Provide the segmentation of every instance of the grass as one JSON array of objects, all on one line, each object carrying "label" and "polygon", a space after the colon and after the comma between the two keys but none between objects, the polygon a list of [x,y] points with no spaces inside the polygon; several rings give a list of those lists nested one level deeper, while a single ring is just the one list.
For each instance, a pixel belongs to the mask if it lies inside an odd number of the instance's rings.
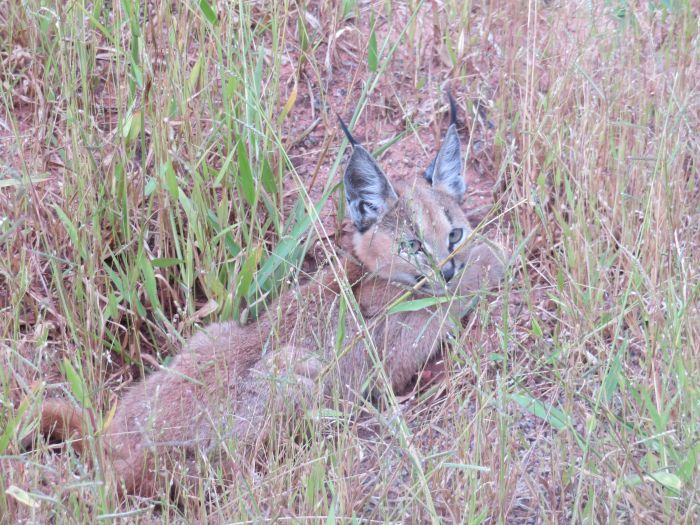
[{"label": "grass", "polygon": [[[213,521],[544,523],[694,523],[698,522],[700,310],[700,116],[699,11],[693,2],[510,3],[432,2],[158,2],[147,8],[135,2],[4,2],[0,8],[0,440],[0,522]],[[450,78],[468,130],[461,135],[469,146],[470,208],[496,203],[493,233],[515,253],[511,280],[495,302],[477,306],[447,359],[445,379],[415,398],[390,397],[389,407],[354,420],[341,413],[313,424],[303,445],[280,434],[261,472],[217,491],[203,490],[217,480],[203,479],[199,507],[180,509],[168,501],[119,503],[85,462],[71,454],[51,454],[47,446],[23,453],[18,443],[31,430],[43,395],[67,395],[105,415],[124,387],[170,359],[196,327],[220,319],[249,318],[302,267],[314,239],[340,232],[343,210],[337,189],[345,146],[333,113],[342,114],[394,175],[424,169],[443,125],[441,84]]]}]

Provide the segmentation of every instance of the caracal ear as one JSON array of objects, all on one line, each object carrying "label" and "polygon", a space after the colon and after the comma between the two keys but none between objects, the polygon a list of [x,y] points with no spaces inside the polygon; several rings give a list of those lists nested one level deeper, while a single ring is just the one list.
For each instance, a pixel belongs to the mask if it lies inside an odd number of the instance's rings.
[{"label": "caracal ear", "polygon": [[354,139],[343,122],[339,119],[342,128],[353,148],[353,152],[345,171],[344,178],[345,194],[349,216],[359,232],[364,232],[376,222],[398,199],[397,194],[380,168],[367,150]]},{"label": "caracal ear", "polygon": [[462,161],[459,137],[457,131],[456,115],[457,111],[456,104],[450,92],[447,92],[451,113],[451,122],[443,140],[439,152],[424,173],[424,177],[433,187],[450,195],[459,202],[463,199],[466,189],[466,183],[462,175]]}]

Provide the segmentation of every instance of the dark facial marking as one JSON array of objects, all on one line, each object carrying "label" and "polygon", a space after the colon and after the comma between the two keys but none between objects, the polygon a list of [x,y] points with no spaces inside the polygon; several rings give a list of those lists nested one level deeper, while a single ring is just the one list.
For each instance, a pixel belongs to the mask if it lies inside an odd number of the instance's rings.
[{"label": "dark facial marking", "polygon": [[452,218],[447,208],[442,208],[444,214],[451,226],[453,223]]}]

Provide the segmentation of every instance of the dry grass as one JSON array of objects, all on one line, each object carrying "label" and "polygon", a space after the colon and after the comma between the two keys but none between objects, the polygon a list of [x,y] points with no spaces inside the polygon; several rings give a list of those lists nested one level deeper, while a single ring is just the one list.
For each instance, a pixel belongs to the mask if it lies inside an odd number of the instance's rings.
[{"label": "dry grass", "polygon": [[[693,1],[629,2],[356,2],[152,2],[147,9],[130,2],[28,0],[0,5],[0,467],[0,522],[215,522],[306,521],[512,523],[697,523],[700,444],[700,138],[700,9]],[[447,375],[420,396],[399,397],[399,410],[372,410],[357,419],[338,414],[335,422],[313,424],[303,443],[277,436],[263,467],[216,491],[217,479],[203,477],[197,505],[179,509],[169,502],[128,501],[120,506],[97,473],[72,454],[53,454],[45,444],[30,453],[19,449],[44,395],[68,395],[104,414],[124,388],[177,351],[178,341],[209,320],[239,317],[245,306],[282,286],[289,271],[305,263],[306,239],[341,231],[335,187],[344,153],[333,112],[353,117],[356,132],[379,153],[391,176],[413,177],[425,167],[444,122],[440,85],[449,78],[460,103],[468,153],[469,208],[496,210],[494,232],[515,253],[510,283],[494,303],[480,305],[446,359]],[[310,205],[327,200],[318,220]]]}]

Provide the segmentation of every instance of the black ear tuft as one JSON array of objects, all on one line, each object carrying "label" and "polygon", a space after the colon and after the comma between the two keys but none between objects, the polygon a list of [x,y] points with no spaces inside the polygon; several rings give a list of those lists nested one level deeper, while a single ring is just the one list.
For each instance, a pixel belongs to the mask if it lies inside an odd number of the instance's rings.
[{"label": "black ear tuft", "polygon": [[457,105],[449,90],[447,94],[450,106],[451,118],[451,123],[443,139],[439,152],[424,173],[424,178],[436,188],[453,196],[456,200],[461,201],[466,191],[466,184],[462,175],[462,162],[459,137],[457,130]]},{"label": "black ear tuft", "polygon": [[457,125],[457,105],[455,100],[452,95],[451,90],[447,89],[447,95],[450,107],[450,125]]},{"label": "black ear tuft", "polygon": [[398,198],[396,193],[385,175],[368,151],[353,138],[340,116],[339,121],[343,131],[353,147],[353,152],[345,171],[344,178],[344,186],[349,215],[358,231],[362,232],[366,230],[380,218]]},{"label": "black ear tuft", "polygon": [[348,129],[346,125],[340,116],[340,115],[336,114],[337,117],[341,128],[345,135],[348,140],[353,147],[359,144],[352,135]]}]

